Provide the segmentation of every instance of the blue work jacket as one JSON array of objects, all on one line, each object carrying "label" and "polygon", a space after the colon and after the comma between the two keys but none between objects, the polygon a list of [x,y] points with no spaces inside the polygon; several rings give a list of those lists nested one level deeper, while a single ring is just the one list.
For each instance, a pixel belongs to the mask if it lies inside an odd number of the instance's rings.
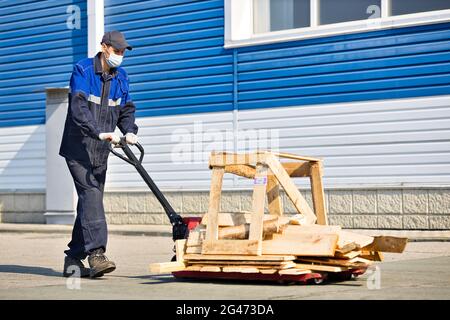
[{"label": "blue work jacket", "polygon": [[101,58],[102,53],[100,52],[93,58],[87,58],[80,61],[75,65],[70,81],[69,105],[59,154],[68,159],[91,163],[94,167],[106,163],[109,153],[109,142],[99,140],[99,134],[103,132],[114,132],[117,126],[123,134],[130,133],[137,134],[138,128],[135,122],[135,106],[130,97],[128,76],[124,69],[120,67],[112,69],[107,73],[102,71]]}]

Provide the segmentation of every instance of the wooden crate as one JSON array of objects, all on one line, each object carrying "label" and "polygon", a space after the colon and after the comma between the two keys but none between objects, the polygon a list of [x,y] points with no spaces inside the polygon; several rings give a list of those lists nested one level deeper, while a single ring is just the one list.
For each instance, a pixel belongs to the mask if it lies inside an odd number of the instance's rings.
[{"label": "wooden crate", "polygon": [[[279,189],[284,188],[286,194],[303,220],[303,224],[313,224],[328,225],[325,208],[324,193],[322,181],[322,165],[320,159],[283,153],[274,153],[266,151],[259,151],[253,153],[239,154],[220,152],[212,152],[209,159],[209,166],[212,171],[209,206],[207,214],[206,235],[202,247],[201,253],[206,255],[211,254],[262,255],[263,248],[263,235],[265,196],[268,200],[268,210],[271,215],[283,216],[283,209]],[[252,208],[248,238],[241,240],[219,240],[219,219],[220,203],[223,179],[224,173],[230,173],[253,180],[253,187]],[[292,180],[293,177],[310,177],[314,210],[312,210]],[[296,160],[298,162],[280,162],[276,157]]]}]

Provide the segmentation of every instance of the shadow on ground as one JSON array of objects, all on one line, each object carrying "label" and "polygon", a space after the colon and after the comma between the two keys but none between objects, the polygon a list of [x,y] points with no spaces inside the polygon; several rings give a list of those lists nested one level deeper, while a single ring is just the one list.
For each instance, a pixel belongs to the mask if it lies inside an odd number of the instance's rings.
[{"label": "shadow on ground", "polygon": [[62,276],[61,272],[55,270],[50,268],[40,267],[34,266],[12,265],[0,265],[0,273],[11,273],[22,274],[39,275],[53,277],[60,277]]}]

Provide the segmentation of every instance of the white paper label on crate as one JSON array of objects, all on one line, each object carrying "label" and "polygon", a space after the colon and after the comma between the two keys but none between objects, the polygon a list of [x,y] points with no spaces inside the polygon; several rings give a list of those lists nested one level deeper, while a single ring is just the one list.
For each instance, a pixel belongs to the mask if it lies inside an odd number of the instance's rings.
[{"label": "white paper label on crate", "polygon": [[258,178],[254,178],[254,185],[266,185],[267,183],[267,177],[256,177]]}]

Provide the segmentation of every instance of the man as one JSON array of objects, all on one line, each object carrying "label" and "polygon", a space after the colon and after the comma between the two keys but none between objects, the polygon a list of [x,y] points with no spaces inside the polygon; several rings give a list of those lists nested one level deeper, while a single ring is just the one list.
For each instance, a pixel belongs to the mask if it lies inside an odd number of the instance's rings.
[{"label": "man", "polygon": [[[69,106],[59,154],[65,158],[70,172],[74,181],[78,196],[77,215],[73,229],[71,240],[66,251],[63,275],[67,277],[78,272],[80,276],[100,277],[115,270],[116,265],[105,256],[107,241],[107,227],[103,203],[103,193],[109,153],[109,144],[119,142],[120,138],[114,131],[117,126],[126,138],[126,142],[132,144],[137,143],[137,135],[138,128],[135,123],[135,107],[129,95],[129,82],[127,74],[120,66],[126,49],[132,50],[131,46],[127,43],[122,33],[114,31],[104,33],[101,45],[101,51],[93,58],[87,58],[80,61],[75,65],[70,81]],[[86,268],[82,262],[87,256],[90,269]]]}]

